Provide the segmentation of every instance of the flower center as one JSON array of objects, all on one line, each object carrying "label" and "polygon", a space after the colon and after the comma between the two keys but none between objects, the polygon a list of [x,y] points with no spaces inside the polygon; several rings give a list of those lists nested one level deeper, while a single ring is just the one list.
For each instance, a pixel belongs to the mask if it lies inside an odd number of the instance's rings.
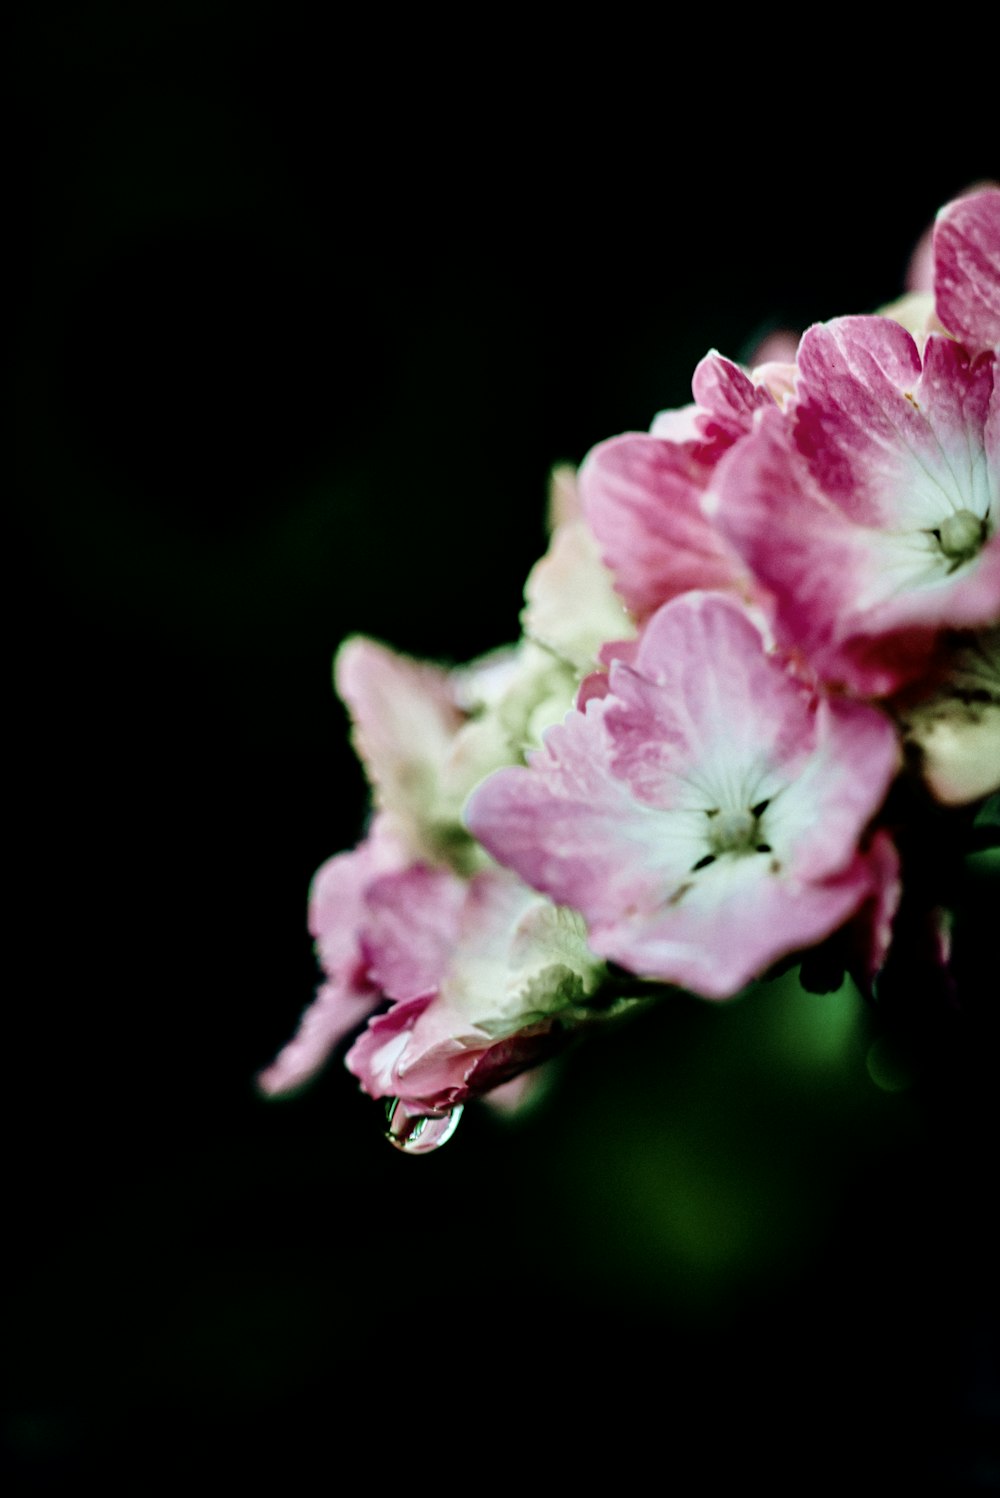
[{"label": "flower center", "polygon": [[963,563],[976,555],[983,543],[985,528],[983,520],[967,508],[961,508],[944,518],[935,533],[941,551],[947,558],[957,564]]},{"label": "flower center", "polygon": [[[705,811],[708,822],[708,850],[693,866],[690,872],[695,873],[715,863],[718,858],[726,854],[772,853],[771,845],[766,842],[761,819],[771,801],[767,798],[749,808],[732,810],[716,807]],[[691,888],[691,883],[683,883],[673,898],[672,904]],[[772,867],[776,873],[779,864],[775,862]]]},{"label": "flower center", "polygon": [[709,841],[714,855],[748,851],[756,846],[758,840],[757,831],[758,818],[753,810],[720,810],[710,820]]}]

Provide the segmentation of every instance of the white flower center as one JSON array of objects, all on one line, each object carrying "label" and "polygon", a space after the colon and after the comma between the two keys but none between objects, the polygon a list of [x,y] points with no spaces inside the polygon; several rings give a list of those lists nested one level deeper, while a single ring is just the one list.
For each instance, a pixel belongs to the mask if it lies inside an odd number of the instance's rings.
[{"label": "white flower center", "polygon": [[967,561],[977,554],[983,542],[985,528],[982,519],[967,508],[961,508],[945,517],[937,529],[938,544],[945,557],[957,563]]},{"label": "white flower center", "polygon": [[739,810],[720,810],[710,819],[709,840],[712,851],[716,856],[726,853],[738,853],[755,849],[758,841],[758,818],[751,809]]}]

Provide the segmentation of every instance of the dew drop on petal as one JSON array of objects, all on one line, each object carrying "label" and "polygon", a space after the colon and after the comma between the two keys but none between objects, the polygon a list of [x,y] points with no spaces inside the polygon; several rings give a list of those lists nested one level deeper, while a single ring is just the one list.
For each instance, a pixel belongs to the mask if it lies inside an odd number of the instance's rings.
[{"label": "dew drop on petal", "polygon": [[395,1098],[387,1107],[387,1124],[386,1137],[395,1148],[412,1155],[430,1153],[444,1145],[454,1134],[463,1112],[463,1105],[459,1105],[446,1112],[421,1113],[413,1110],[400,1098]]}]

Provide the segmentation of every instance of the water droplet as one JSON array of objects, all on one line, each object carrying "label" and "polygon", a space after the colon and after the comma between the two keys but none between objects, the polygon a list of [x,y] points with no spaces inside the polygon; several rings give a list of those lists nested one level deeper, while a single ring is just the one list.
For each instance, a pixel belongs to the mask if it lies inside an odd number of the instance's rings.
[{"label": "water droplet", "polygon": [[457,1128],[463,1112],[463,1106],[459,1105],[445,1112],[416,1112],[400,1098],[395,1098],[387,1107],[387,1126],[386,1137],[393,1146],[408,1154],[420,1154],[429,1153],[439,1148],[451,1138]]}]

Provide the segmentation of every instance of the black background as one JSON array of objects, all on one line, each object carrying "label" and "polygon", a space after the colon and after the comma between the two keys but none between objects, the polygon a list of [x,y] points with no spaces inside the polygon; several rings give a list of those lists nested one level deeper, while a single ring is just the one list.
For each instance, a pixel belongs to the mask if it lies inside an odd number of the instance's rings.
[{"label": "black background", "polygon": [[[708,80],[673,39],[595,28],[546,43],[502,17],[446,26],[382,16],[321,26],[291,5],[34,6],[16,28],[8,331],[14,366],[8,650],[17,767],[9,773],[12,979],[6,1009],[11,1387],[4,1427],[9,1464],[26,1490],[62,1485],[88,1470],[135,1493],[200,1472],[322,1483],[431,1486],[600,1472],[621,1485],[643,1474],[800,1478],[808,1492],[835,1473],[989,1486],[997,1402],[987,1107],[954,1115],[970,1074],[890,1094],[868,1082],[862,1038],[830,1072],[785,1049],[781,995],[720,1009],[681,1000],[574,1054],[539,1110],[514,1125],[473,1109],[441,1156],[404,1160],[381,1141],[381,1114],[337,1063],[299,1100],[263,1103],[252,1080],[292,1030],[316,977],[303,914],[311,872],[361,832],[366,792],[329,679],[336,643],[361,630],[414,654],[461,661],[515,636],[524,575],[541,550],[548,469],[688,398],[691,369],[708,347],[743,356],[766,330],[871,309],[899,293],[909,251],[941,202],[993,170],[995,141],[964,128],[930,151],[910,123],[875,124],[854,141],[835,124],[861,77],[830,98],[735,45]],[[683,1252],[684,1192],[700,1225]]]}]

